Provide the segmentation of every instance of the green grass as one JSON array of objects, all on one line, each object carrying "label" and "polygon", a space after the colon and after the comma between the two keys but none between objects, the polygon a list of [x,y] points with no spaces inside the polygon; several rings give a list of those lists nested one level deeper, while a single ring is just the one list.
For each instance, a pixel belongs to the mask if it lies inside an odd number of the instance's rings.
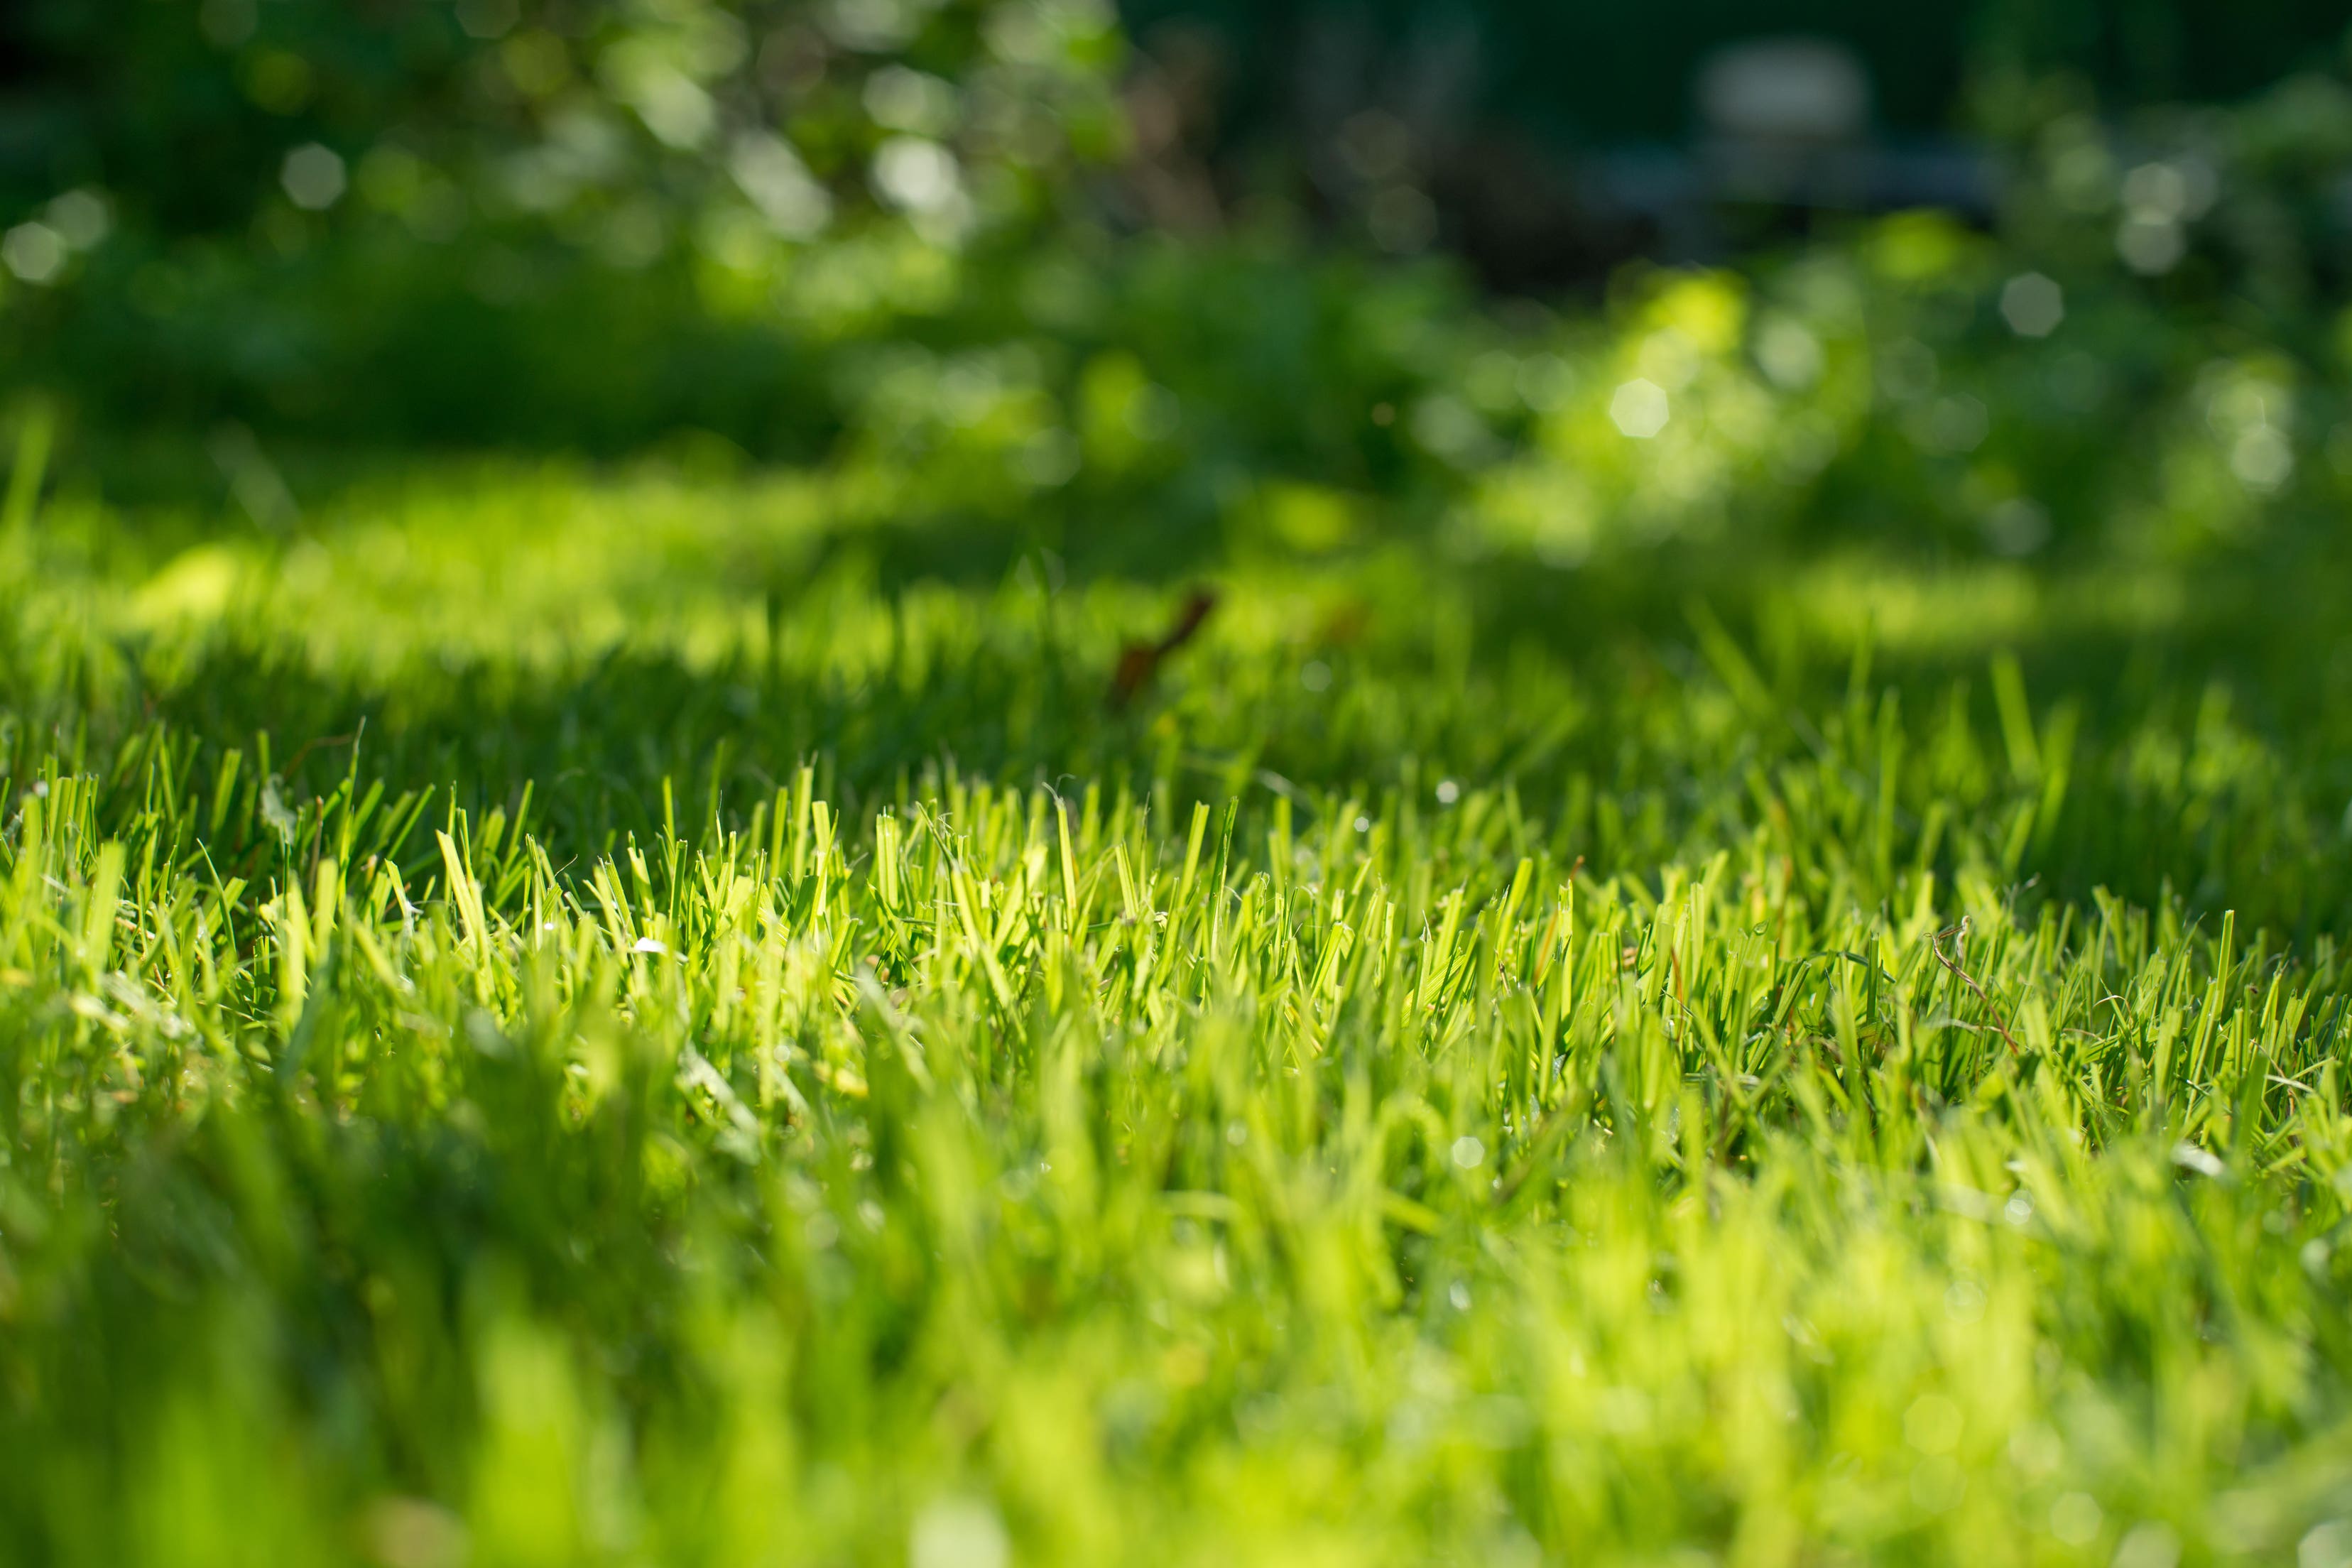
[{"label": "green grass", "polygon": [[[0,541],[0,1554],[23,1563],[503,1564],[1172,1563],[2338,1563],[2352,1558],[2352,1103],[2344,1082],[2352,689],[2324,488],[2235,524],[2261,548],[2086,546],[2030,566],[1836,529],[1611,550],[1559,571],[1499,549],[1510,509],[1312,536],[1329,498],[1269,484],[1191,554],[1223,594],[1206,629],[1125,710],[1104,701],[1121,643],[1157,635],[1183,584],[1079,533],[1007,535],[912,504],[938,455],[761,477],[478,463],[319,485],[282,530],[19,483]],[[1538,480],[1588,447],[1620,466],[1591,480],[1643,496],[1657,477],[1605,446],[1598,392],[1510,463]],[[1820,502],[1934,490],[1859,414],[1857,457]],[[1778,482],[1725,471],[1710,508]]]},{"label": "green grass", "polygon": [[[1126,43],[1099,0],[744,5],[142,6],[60,34],[51,66],[93,77],[10,134],[90,144],[19,163],[0,300],[0,1568],[1193,1564],[2352,1566],[2352,348],[2338,197],[2352,97],[2323,63],[2246,105],[2101,122],[2077,86],[1984,77],[1970,114],[2007,166],[1990,233],[1930,213],[1810,220],[1805,242],[1714,271],[1629,266],[1580,302],[1493,300],[1445,253],[1376,261],[1324,246],[1421,178],[1410,155],[1357,190],[1268,162],[1219,236],[1133,231],[1192,178],[1189,151],[1123,121]],[[1131,702],[1106,700],[1125,647],[1154,638],[1202,583],[1217,607]],[[898,212],[882,163],[914,153],[956,202]],[[1191,100],[1201,82],[1171,54],[1132,101]],[[303,205],[288,153],[350,187]]]},{"label": "green grass", "polygon": [[[1631,279],[1602,311],[1507,327],[1409,275],[1150,247],[1097,265],[1087,320],[844,351],[838,442],[798,470],[758,470],[710,437],[631,463],[416,459],[217,432],[208,449],[70,424],[45,485],[46,422],[20,421],[0,556],[0,1557],[47,1563],[2352,1563],[2352,1098],[2343,1081],[2352,893],[2351,387],[2325,338],[2074,279],[2061,335],[2020,340],[1999,317],[2011,250],[1920,217],[1751,273]],[[1219,606],[1134,704],[1105,700],[1123,644],[1155,637],[1198,580]],[[1630,440],[1611,409],[1633,377],[1671,399],[1666,428]]]}]

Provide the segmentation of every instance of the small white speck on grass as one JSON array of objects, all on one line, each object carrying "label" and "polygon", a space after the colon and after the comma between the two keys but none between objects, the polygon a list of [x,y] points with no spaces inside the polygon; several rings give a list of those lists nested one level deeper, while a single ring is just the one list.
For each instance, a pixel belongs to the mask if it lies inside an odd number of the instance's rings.
[{"label": "small white speck on grass", "polygon": [[1486,1151],[1483,1142],[1475,1136],[1465,1135],[1454,1141],[1451,1150],[1451,1158],[1456,1166],[1465,1171],[1477,1169],[1485,1161]]},{"label": "small white speck on grass", "polygon": [[2177,1144],[2171,1152],[2171,1160],[2177,1165],[2208,1178],[2219,1178],[2226,1173],[2226,1167],[2221,1160],[2209,1152],[2189,1142],[2183,1142]]},{"label": "small white speck on grass", "polygon": [[1007,1568],[1011,1556],[1009,1538],[995,1510],[985,1501],[966,1498],[943,1498],[928,1504],[915,1521],[910,1533],[909,1568]]},{"label": "small white speck on grass", "polygon": [[1455,781],[1449,779],[1441,782],[1435,788],[1435,796],[1440,805],[1450,805],[1457,802],[1461,794],[1460,785]]},{"label": "small white speck on grass", "polygon": [[1472,1304],[1472,1295],[1466,1284],[1456,1280],[1448,1288],[1448,1300],[1455,1310],[1467,1312]]},{"label": "small white speck on grass", "polygon": [[670,950],[659,940],[650,937],[644,937],[636,940],[630,950],[633,953],[660,955],[667,955]]}]

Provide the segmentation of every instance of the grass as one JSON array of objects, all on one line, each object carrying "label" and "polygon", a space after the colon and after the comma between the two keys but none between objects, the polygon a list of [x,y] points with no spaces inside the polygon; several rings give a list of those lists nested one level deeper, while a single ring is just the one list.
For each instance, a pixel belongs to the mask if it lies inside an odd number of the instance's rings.
[{"label": "grass", "polygon": [[2341,1563],[2352,1559],[2351,1106],[2344,1081],[2352,692],[2332,652],[2333,569],[2105,556],[2032,569],[1782,543],[1726,574],[1702,551],[1556,576],[1379,539],[1315,563],[1229,539],[1208,626],[1129,708],[1103,700],[1122,642],[1155,636],[1181,594],[1024,546],[943,576],[846,481],[485,467],[353,484],[283,534],[22,485],[0,543],[0,1542],[14,1561],[78,1563]]},{"label": "grass", "polygon": [[[13,1559],[66,1563],[897,1563],[1277,1561],[2177,1563],[2338,1559],[2352,1547],[2352,1321],[2343,1312],[2352,1136],[2342,1070],[2349,857],[2326,759],[2341,706],[2322,695],[2297,742],[2163,663],[2177,620],[2109,649],[2121,673],[2057,684],[2030,637],[2068,585],[1801,559],[1728,629],[1706,605],[1494,636],[1492,585],[1392,557],[1230,571],[1223,607],[1135,710],[1100,699],[1120,639],[1151,635],[1174,599],[1145,581],[895,581],[810,479],[726,491],[572,472],[475,472],[396,492],[364,487],[292,542],[206,531],[63,499],[12,531],[1,883],[0,1532]],[[1841,629],[1855,574],[1883,574],[1874,643]]]},{"label": "grass", "polygon": [[[1104,5],[830,5],[801,17],[664,5],[436,8],[152,7],[108,37],[69,193],[25,187],[5,219],[0,513],[0,1563],[509,1565],[1291,1563],[2352,1568],[2352,321],[2337,300],[2345,89],[2323,65],[2243,105],[2101,121],[2076,88],[1986,79],[1972,119],[2006,151],[1990,229],[1926,213],[1809,220],[1804,241],[1717,270],[1629,266],[1580,301],[1490,299],[1444,252],[1373,261],[1327,243],[1418,181],[1412,156],[1292,211],[1277,158],[1218,236],[1134,230],[1189,181],[1182,149],[1122,130],[1123,42]],[[1164,659],[1136,657],[1210,590],[1215,607]],[[949,205],[897,212],[904,154]],[[1135,107],[1191,89],[1145,62]]]}]

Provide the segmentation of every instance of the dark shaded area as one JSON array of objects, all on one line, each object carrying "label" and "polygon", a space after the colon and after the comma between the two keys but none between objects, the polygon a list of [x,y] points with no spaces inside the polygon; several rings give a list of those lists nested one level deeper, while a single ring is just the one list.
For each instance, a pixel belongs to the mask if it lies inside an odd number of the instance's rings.
[{"label": "dark shaded area", "polygon": [[1554,148],[1624,141],[1679,139],[1696,130],[1692,83],[1703,61],[1720,47],[1765,37],[1803,35],[1838,40],[1858,52],[1873,79],[1876,124],[1895,134],[1948,132],[1964,121],[1970,68],[2075,72],[2112,106],[2237,99],[2295,70],[2333,62],[2347,29],[2343,7],[2318,0],[1978,0],[1963,5],[1894,7],[1848,0],[1668,0],[1648,5],[1565,5],[1523,0],[1123,0],[1121,13],[1146,45],[1185,34],[1214,39],[1223,58],[1226,133],[1237,142],[1293,137],[1299,104],[1316,89],[1394,90],[1430,74],[1433,54],[1459,56],[1459,110],[1470,119],[1510,127]]},{"label": "dark shaded area", "polygon": [[1886,8],[1843,0],[1790,0],[1763,7],[1730,0],[1674,0],[1659,5],[1578,5],[1513,0],[1437,5],[1418,0],[1131,0],[1122,7],[1145,60],[1131,91],[1151,176],[1139,190],[1150,222],[1182,228],[1213,208],[1272,193],[1301,204],[1328,230],[1402,254],[1434,247],[1465,258],[1489,289],[1541,295],[1592,289],[1631,258],[1712,263],[1812,237],[1826,216],[1937,206],[1989,227],[2000,217],[2017,142],[2035,131],[2018,105],[2048,87],[2105,114],[2237,102],[2297,72],[2341,68],[2347,32],[2342,8],[2305,0],[2157,5],[2121,0]]}]

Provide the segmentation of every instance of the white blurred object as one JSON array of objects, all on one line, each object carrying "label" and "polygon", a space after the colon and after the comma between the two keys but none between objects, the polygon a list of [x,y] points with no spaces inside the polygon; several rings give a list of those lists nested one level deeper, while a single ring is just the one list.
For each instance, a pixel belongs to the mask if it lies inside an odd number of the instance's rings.
[{"label": "white blurred object", "polygon": [[1630,439],[1651,439],[1665,427],[1672,415],[1667,393],[1650,380],[1637,378],[1619,385],[1612,396],[1609,412],[1612,422]]},{"label": "white blurred object", "polygon": [[1715,199],[1852,209],[1875,206],[1870,194],[1885,155],[1869,139],[1872,89],[1865,65],[1852,48],[1828,39],[1789,37],[1751,40],[1721,49],[1703,61],[1694,84],[1700,123],[1698,155],[1706,184]]},{"label": "white blurred object", "polygon": [[1706,129],[1716,135],[1748,141],[1820,143],[1853,141],[1866,130],[1873,97],[1867,69],[1853,48],[1828,39],[1793,37],[1754,40],[1727,47],[1713,55],[1700,68],[1696,96]]}]

